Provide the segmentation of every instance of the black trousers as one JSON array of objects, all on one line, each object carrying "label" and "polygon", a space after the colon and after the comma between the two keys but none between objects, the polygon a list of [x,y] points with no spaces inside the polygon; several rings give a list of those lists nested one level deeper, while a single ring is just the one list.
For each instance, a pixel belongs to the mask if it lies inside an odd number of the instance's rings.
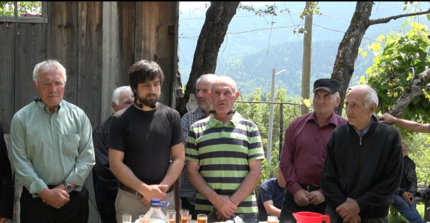
[{"label": "black trousers", "polygon": [[[97,179],[93,180],[94,184],[94,188],[97,206],[97,208],[99,212],[102,223],[116,223],[116,215],[115,202],[117,194],[117,190],[113,192],[104,186],[102,181],[101,181]],[[94,173],[93,171],[93,175],[95,175]]]},{"label": "black trousers", "polygon": [[70,193],[70,201],[65,205],[59,209],[53,208],[53,207],[42,202],[42,200],[40,197],[34,198],[32,196],[24,186],[21,196],[20,202],[21,212],[20,217],[22,223],[31,223],[35,222],[52,223],[88,223],[89,211],[88,199],[89,193],[84,185],[80,192],[74,191]]},{"label": "black trousers", "polygon": [[294,196],[287,190],[285,190],[284,195],[284,199],[281,211],[280,219],[279,222],[282,223],[295,223],[297,222],[292,213],[300,212],[302,211],[313,212],[323,214],[325,213],[326,203],[327,202],[324,202],[318,205],[309,204],[308,206],[300,206],[296,204],[294,200]]}]

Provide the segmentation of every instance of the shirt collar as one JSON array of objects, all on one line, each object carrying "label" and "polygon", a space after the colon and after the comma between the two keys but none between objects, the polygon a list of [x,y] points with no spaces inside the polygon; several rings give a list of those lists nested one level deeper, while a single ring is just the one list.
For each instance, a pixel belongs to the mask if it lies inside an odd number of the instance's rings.
[{"label": "shirt collar", "polygon": [[[321,126],[319,127],[323,127],[329,124],[334,124],[332,125],[338,126],[340,125],[338,117],[337,119],[334,110],[333,112],[330,117],[331,118],[327,119],[325,123]],[[315,112],[312,112],[309,116],[308,120],[307,121],[313,120],[312,121],[318,124],[316,114]]]},{"label": "shirt collar", "polygon": [[236,127],[240,122],[240,117],[235,113],[232,118],[231,120],[224,124],[220,121],[215,118],[213,114],[212,113],[209,117],[209,126],[212,127],[225,127],[223,126],[230,127]]},{"label": "shirt collar", "polygon": [[[45,112],[49,114],[52,114],[52,112],[50,112],[45,103],[41,100],[37,100],[36,102],[35,100],[36,105]],[[55,110],[55,112],[59,112],[60,109],[63,103],[63,99],[57,106]]]},{"label": "shirt collar", "polygon": [[373,120],[371,116],[370,118],[370,122],[367,127],[362,130],[361,131],[357,129],[353,126],[354,129],[360,137],[361,137],[366,134],[369,130],[373,123]]}]

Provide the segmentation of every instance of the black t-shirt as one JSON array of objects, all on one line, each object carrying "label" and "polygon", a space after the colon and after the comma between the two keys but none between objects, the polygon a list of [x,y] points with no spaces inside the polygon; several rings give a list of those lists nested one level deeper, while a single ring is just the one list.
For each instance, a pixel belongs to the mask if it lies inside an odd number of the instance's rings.
[{"label": "black t-shirt", "polygon": [[182,132],[181,119],[178,112],[158,102],[157,108],[151,111],[143,111],[138,109],[133,105],[114,114],[111,121],[107,146],[109,148],[119,150],[124,152],[124,164],[128,166],[138,179],[149,185],[154,184],[159,184],[167,173],[170,162],[171,147],[184,141]]}]

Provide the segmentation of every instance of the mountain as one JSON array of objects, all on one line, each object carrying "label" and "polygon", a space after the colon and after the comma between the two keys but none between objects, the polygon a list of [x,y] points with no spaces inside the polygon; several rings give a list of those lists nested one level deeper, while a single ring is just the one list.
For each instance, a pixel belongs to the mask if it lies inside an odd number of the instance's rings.
[{"label": "mountain", "polygon": [[[303,48],[302,42],[303,34],[297,34],[298,27],[303,27],[304,21],[298,17],[305,6],[305,2],[275,2],[278,9],[278,15],[255,16],[253,12],[238,9],[229,26],[226,37],[219,52],[216,74],[230,76],[237,81],[238,87],[243,94],[250,94],[258,88],[262,88],[264,94],[270,91],[272,69],[279,71],[284,69],[288,70],[276,76],[276,85],[287,89],[287,93],[291,95],[300,95]],[[323,77],[330,77],[339,45],[350,23],[351,18],[356,6],[356,2],[320,2],[319,7],[321,14],[313,16],[312,45],[312,63],[311,84],[317,79]],[[179,66],[182,76],[182,82],[185,87],[188,80],[198,36],[205,18],[206,8],[191,10],[181,10],[179,26]],[[374,42],[379,35],[391,32],[399,32],[407,18],[401,18],[388,23],[369,27],[362,42],[361,46],[365,51],[367,46]],[[403,10],[403,2],[376,2],[373,8],[371,19],[387,17],[408,12]],[[361,76],[365,75],[365,70],[373,64],[373,56],[370,52],[366,57],[359,56],[355,64],[355,71],[350,85],[356,85]],[[424,17],[420,17],[422,22],[430,23]],[[422,7],[427,7],[428,3],[420,3]]]}]

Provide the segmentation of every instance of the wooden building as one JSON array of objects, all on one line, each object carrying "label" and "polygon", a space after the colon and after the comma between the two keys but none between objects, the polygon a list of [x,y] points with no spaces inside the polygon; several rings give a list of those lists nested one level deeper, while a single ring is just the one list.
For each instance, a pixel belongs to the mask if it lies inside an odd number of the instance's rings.
[{"label": "wooden building", "polygon": [[[38,20],[29,18],[6,19],[0,16],[0,119],[3,123],[6,141],[9,142],[10,123],[14,113],[32,101],[37,94],[32,85],[32,72],[36,64],[46,59],[57,59],[67,70],[67,81],[65,90],[64,99],[84,109],[94,128],[112,114],[111,101],[113,90],[117,87],[129,84],[127,70],[133,63],[142,59],[148,59],[156,61],[164,71],[165,79],[162,89],[161,102],[174,107],[175,99],[177,60],[179,2],[68,2],[43,2],[43,18]],[[98,222],[97,213],[90,202],[90,217],[89,222]],[[85,182],[95,203],[91,175]],[[17,190],[15,194],[20,194],[21,190]],[[19,222],[18,216],[14,221]]]}]

